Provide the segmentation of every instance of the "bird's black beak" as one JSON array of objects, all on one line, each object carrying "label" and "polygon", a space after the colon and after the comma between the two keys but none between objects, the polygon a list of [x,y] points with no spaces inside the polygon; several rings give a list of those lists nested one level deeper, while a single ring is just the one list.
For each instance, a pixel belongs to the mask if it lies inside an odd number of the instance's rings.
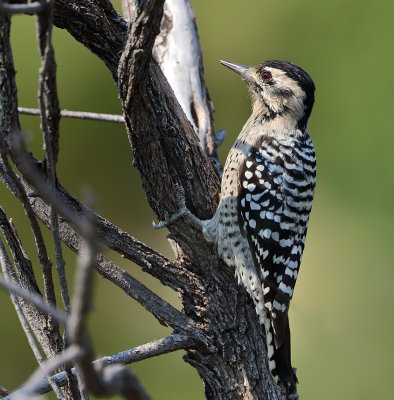
[{"label": "bird's black beak", "polygon": [[252,78],[249,72],[249,67],[244,65],[239,64],[220,60],[220,63],[235,72],[242,76],[245,80],[250,81],[252,80]]}]

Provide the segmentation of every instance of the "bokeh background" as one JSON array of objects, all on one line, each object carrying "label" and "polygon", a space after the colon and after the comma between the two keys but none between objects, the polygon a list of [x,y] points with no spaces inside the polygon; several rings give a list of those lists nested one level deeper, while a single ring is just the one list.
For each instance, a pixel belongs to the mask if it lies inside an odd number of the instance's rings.
[{"label": "bokeh background", "polygon": [[[316,148],[318,163],[318,182],[303,263],[290,313],[294,364],[298,369],[299,392],[302,399],[392,399],[394,391],[394,312],[394,269],[392,264],[393,214],[393,58],[392,1],[377,0],[373,2],[351,0],[245,1],[191,0],[196,13],[203,51],[207,84],[216,109],[215,129],[226,128],[226,140],[219,150],[222,162],[250,112],[250,104],[244,83],[233,73],[218,64],[219,59],[246,64],[256,64],[267,59],[289,60],[308,71],[317,85],[316,101],[309,127]],[[63,119],[61,123],[61,151],[58,170],[60,181],[75,195],[81,197],[87,189],[95,194],[99,213],[154,248],[172,257],[164,232],[157,232],[150,227],[154,216],[146,203],[137,170],[131,166],[132,156],[124,128],[120,125]],[[54,41],[58,67],[58,83],[61,106],[65,109],[112,113],[121,113],[116,87],[104,65],[64,31],[54,28]],[[142,308],[104,279],[97,277],[90,325],[97,355],[109,355],[167,335],[169,331],[161,326]],[[132,367],[155,399],[203,399],[203,389],[196,371],[182,361],[182,351],[136,364]],[[0,291],[0,385],[13,390],[23,383],[36,365],[7,294]],[[36,107],[39,60],[35,36],[34,18],[26,16],[13,17],[12,39],[21,106]],[[0,186],[0,204],[14,220],[38,272],[38,264],[31,235],[21,208],[4,187]],[[108,256],[173,304],[180,305],[175,295],[141,272],[138,267],[108,252]],[[21,116],[21,120],[31,150],[38,156],[43,156],[38,117]],[[72,278],[76,259],[65,249],[68,275]]]}]

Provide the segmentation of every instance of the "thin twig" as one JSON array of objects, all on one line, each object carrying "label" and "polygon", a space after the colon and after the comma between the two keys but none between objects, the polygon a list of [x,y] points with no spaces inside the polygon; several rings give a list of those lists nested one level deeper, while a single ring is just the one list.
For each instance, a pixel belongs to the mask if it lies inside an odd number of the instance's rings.
[{"label": "thin twig", "polygon": [[[190,349],[195,348],[195,341],[189,337],[176,334],[171,335],[171,336],[158,340],[139,346],[129,350],[118,353],[111,356],[106,356],[96,360],[92,363],[98,368],[102,368],[104,366],[108,366],[120,364],[129,364],[172,352],[183,349]],[[61,387],[67,384],[67,377],[64,371],[53,376],[54,381]],[[50,386],[46,381],[42,381],[39,388],[37,384],[36,394],[44,394],[52,390]],[[2,400],[9,400],[20,391],[17,391]],[[75,368],[73,368],[71,373],[76,374]]]},{"label": "thin twig", "polygon": [[79,265],[76,273],[70,320],[67,326],[67,330],[68,338],[70,342],[83,348],[85,353],[76,364],[77,371],[81,373],[81,381],[85,384],[87,388],[98,394],[105,394],[107,390],[100,377],[92,366],[93,350],[92,343],[89,336],[87,326],[87,315],[89,311],[92,293],[93,283],[93,261],[97,252],[95,228],[91,220],[86,215],[83,222],[87,226],[83,229],[86,233],[86,244],[82,250],[79,260]]},{"label": "thin twig", "polygon": [[188,336],[176,334],[172,334],[171,336],[150,342],[136,347],[132,349],[121,352],[111,356],[106,356],[94,362],[101,362],[106,365],[121,364],[129,364],[171,352],[183,349],[190,349],[196,347],[196,341]]},{"label": "thin twig", "polygon": [[[90,306],[93,282],[93,262],[96,252],[96,248],[89,237],[81,252],[78,262],[78,267],[76,272],[74,288],[74,293],[72,301],[73,306],[71,315],[67,325],[67,330],[69,334],[69,338],[72,343],[82,346],[86,332],[86,319]],[[93,230],[92,226],[89,230]]]},{"label": "thin twig", "polygon": [[[54,187],[56,184],[56,166],[59,150],[59,132],[60,110],[59,102],[57,94],[56,75],[56,66],[54,50],[51,42],[53,10],[53,0],[48,2],[46,7],[37,15],[37,34],[42,63],[40,70],[39,89],[39,102],[41,118],[41,127],[45,144],[46,158],[46,171],[49,184]],[[70,311],[70,301],[65,271],[65,265],[59,233],[58,218],[55,208],[51,205],[51,229],[54,242],[56,261],[56,268],[58,275],[61,291],[61,295],[66,313]]]},{"label": "thin twig", "polygon": [[[40,365],[45,361],[39,349],[33,334],[23,311],[20,304],[18,299],[11,289],[9,289],[11,299],[22,327],[26,335],[29,344],[34,354],[39,365]],[[11,281],[10,272],[12,271],[12,267],[2,241],[0,239],[0,262],[3,273],[6,278],[4,281],[5,284],[17,286]],[[64,399],[63,395],[61,391],[54,381],[52,377],[48,376],[48,381],[56,395],[59,400],[63,400]],[[1,276],[0,278],[2,281],[3,279]],[[35,295],[31,293],[33,296]],[[38,295],[35,296],[39,297]]]},{"label": "thin twig", "polygon": [[[103,122],[124,123],[124,117],[121,115],[87,112],[65,110],[61,110],[60,114],[62,118],[71,118],[87,120],[94,120]],[[35,116],[40,116],[40,109],[21,107],[17,107],[20,114],[30,115]]]},{"label": "thin twig", "polygon": [[6,289],[10,292],[26,300],[34,305],[44,313],[51,316],[60,322],[66,324],[68,319],[66,315],[58,309],[43,300],[42,297],[34,293],[28,291],[22,288],[11,281],[6,280],[0,276],[0,286]]},{"label": "thin twig", "polygon": [[62,352],[57,354],[50,359],[46,360],[33,374],[26,383],[21,390],[11,396],[16,400],[26,400],[39,393],[40,387],[43,379],[47,376],[54,370],[65,365],[69,364],[77,359],[83,355],[83,351],[78,345],[74,345],[69,347]]},{"label": "thin twig", "polygon": [[25,4],[14,4],[6,3],[2,0],[0,0],[0,10],[9,14],[33,14],[38,12],[43,8],[45,4],[45,0],[41,0]]}]

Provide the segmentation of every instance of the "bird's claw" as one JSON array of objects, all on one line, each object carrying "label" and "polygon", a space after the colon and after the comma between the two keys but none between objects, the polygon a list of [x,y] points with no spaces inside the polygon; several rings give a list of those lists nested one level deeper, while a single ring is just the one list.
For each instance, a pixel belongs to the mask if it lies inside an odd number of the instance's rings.
[{"label": "bird's claw", "polygon": [[186,201],[184,188],[180,184],[176,183],[175,185],[176,189],[176,200],[178,208],[178,211],[177,211],[169,217],[167,212],[165,212],[165,219],[157,224],[153,221],[152,224],[155,229],[160,229],[164,227],[168,226],[173,223],[181,217],[187,214],[189,211],[186,206]]},{"label": "bird's claw", "polygon": [[187,208],[186,204],[186,200],[184,188],[180,184],[176,183],[175,185],[176,189],[176,202],[178,207],[178,211],[177,211],[169,217],[167,213],[165,213],[165,221],[159,221],[157,225],[153,220],[153,227],[156,229],[160,229],[166,227],[175,222],[182,217],[186,217],[194,224],[199,227],[203,226],[202,225],[202,221],[192,214],[192,212]]}]

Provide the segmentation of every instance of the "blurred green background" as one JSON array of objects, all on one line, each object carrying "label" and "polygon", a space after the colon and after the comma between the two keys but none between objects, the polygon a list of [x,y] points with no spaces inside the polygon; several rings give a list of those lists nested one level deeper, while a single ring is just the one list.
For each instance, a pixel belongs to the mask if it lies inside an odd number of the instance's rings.
[{"label": "blurred green background", "polygon": [[[391,260],[393,211],[393,58],[392,1],[275,1],[191,1],[196,13],[204,55],[206,79],[215,107],[216,129],[226,128],[226,140],[219,150],[222,162],[251,111],[245,84],[235,75],[218,64],[219,59],[246,64],[256,64],[267,59],[279,59],[291,61],[309,72],[317,87],[315,106],[309,126],[318,157],[318,183],[303,263],[290,313],[294,364],[298,368],[299,392],[302,399],[392,399],[394,390],[393,358],[394,306],[394,269]],[[95,194],[99,213],[167,256],[172,256],[164,233],[153,230],[150,223],[154,217],[145,200],[137,170],[131,166],[132,156],[124,128],[120,125],[63,119],[61,123],[61,151],[58,170],[60,181],[75,195],[81,197],[87,188]],[[121,113],[116,87],[104,65],[64,31],[55,28],[54,41],[58,67],[58,84],[61,106],[65,109],[112,113]],[[147,312],[108,282],[98,277],[96,281],[94,307],[89,321],[97,355],[112,354],[169,334]],[[132,366],[154,399],[203,399],[203,389],[196,371],[182,361],[182,351]],[[11,390],[21,385],[36,366],[7,294],[0,291],[0,384]],[[39,60],[35,38],[34,18],[26,16],[13,17],[12,39],[21,107],[36,107]],[[4,188],[0,185],[0,204],[14,221],[25,246],[39,271],[32,239],[21,207]],[[135,265],[107,252],[108,256],[173,304],[179,304],[175,295],[141,272]],[[29,147],[37,156],[42,157],[42,141],[37,117],[22,116],[21,121],[28,138]],[[73,276],[75,257],[65,249],[68,276]]]}]

